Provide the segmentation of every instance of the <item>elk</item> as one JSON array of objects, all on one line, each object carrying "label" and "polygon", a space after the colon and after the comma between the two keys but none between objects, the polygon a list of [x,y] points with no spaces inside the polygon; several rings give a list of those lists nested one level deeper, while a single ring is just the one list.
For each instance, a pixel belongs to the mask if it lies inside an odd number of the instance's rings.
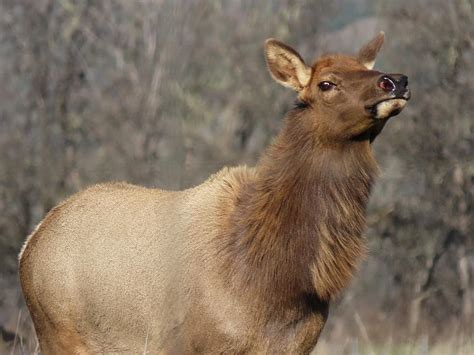
[{"label": "elk", "polygon": [[51,210],[28,239],[19,257],[19,271],[22,288],[35,328],[43,354],[147,353],[151,354],[226,353],[309,353],[315,346],[328,316],[329,304],[349,283],[366,249],[364,236],[366,205],[378,169],[372,153],[372,143],[389,118],[398,114],[411,96],[406,76],[373,71],[374,61],[384,39],[383,31],[364,46],[356,56],[326,54],[309,67],[295,50],[272,38],[265,42],[265,58],[272,77],[279,83],[298,92],[296,105],[286,114],[281,131],[254,168],[244,167],[225,168],[200,185],[183,191],[167,191],[119,183],[100,184],[79,192]]}]

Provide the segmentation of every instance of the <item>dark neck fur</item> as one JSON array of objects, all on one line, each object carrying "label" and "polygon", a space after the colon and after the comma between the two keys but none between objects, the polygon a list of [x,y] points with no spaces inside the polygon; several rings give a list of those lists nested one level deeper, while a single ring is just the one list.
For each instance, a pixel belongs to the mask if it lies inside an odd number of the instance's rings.
[{"label": "dark neck fur", "polygon": [[256,168],[256,176],[243,187],[230,222],[231,236],[225,252],[229,255],[229,275],[233,284],[247,289],[255,287],[257,292],[281,305],[313,293],[323,300],[328,300],[339,292],[349,281],[358,262],[364,254],[365,244],[362,234],[365,224],[365,212],[371,185],[377,169],[368,140],[358,141],[331,146],[321,145],[313,132],[304,126],[304,110],[295,109],[287,115],[282,131],[263,156]]}]

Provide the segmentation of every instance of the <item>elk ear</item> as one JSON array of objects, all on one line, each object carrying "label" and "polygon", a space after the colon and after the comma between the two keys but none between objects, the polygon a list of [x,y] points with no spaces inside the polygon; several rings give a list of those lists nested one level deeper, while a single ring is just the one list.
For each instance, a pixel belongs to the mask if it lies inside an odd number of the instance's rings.
[{"label": "elk ear", "polygon": [[310,82],[311,74],[311,68],[306,65],[300,55],[290,47],[274,39],[268,39],[265,43],[265,58],[270,72],[273,78],[282,85],[293,89],[299,91]]},{"label": "elk ear", "polygon": [[369,70],[373,69],[375,62],[376,57],[384,41],[385,34],[382,30],[379,34],[364,46],[361,48],[358,54],[358,58],[359,62],[363,64]]}]

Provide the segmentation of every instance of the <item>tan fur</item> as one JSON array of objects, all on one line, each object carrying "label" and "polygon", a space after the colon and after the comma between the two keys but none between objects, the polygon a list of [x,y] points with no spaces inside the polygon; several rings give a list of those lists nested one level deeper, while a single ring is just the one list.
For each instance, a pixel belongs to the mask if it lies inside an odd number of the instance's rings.
[{"label": "tan fur", "polygon": [[[255,168],[240,167],[222,170],[197,187],[183,191],[173,192],[118,183],[96,185],[73,196],[50,212],[29,238],[20,256],[20,279],[27,304],[32,316],[43,354],[112,354],[267,353],[306,354],[313,349],[327,319],[329,303],[349,282],[365,252],[364,230],[366,205],[377,169],[369,143],[381,129],[367,112],[366,105],[385,98],[385,94],[376,88],[376,80],[381,73],[367,70],[356,57],[336,55],[321,58],[310,68],[311,76],[306,84],[302,83],[306,66],[300,56],[291,48],[273,40],[266,45],[267,63],[276,80],[297,89],[299,104],[287,114],[282,131],[266,151]],[[337,88],[322,92],[317,85],[324,80],[338,82]]]},{"label": "tan fur", "polygon": [[384,101],[377,105],[377,109],[376,118],[380,119],[384,119],[388,117],[392,112],[396,110],[400,110],[404,108],[406,104],[406,100],[400,99],[394,99],[390,100]]}]

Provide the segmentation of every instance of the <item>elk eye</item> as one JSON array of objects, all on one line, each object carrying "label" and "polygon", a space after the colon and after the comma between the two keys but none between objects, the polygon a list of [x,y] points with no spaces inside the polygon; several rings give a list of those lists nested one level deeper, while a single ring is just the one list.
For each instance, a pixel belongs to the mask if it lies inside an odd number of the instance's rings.
[{"label": "elk eye", "polygon": [[319,83],[318,86],[319,87],[321,91],[327,91],[336,87],[336,84],[333,83],[329,81],[323,81]]}]

